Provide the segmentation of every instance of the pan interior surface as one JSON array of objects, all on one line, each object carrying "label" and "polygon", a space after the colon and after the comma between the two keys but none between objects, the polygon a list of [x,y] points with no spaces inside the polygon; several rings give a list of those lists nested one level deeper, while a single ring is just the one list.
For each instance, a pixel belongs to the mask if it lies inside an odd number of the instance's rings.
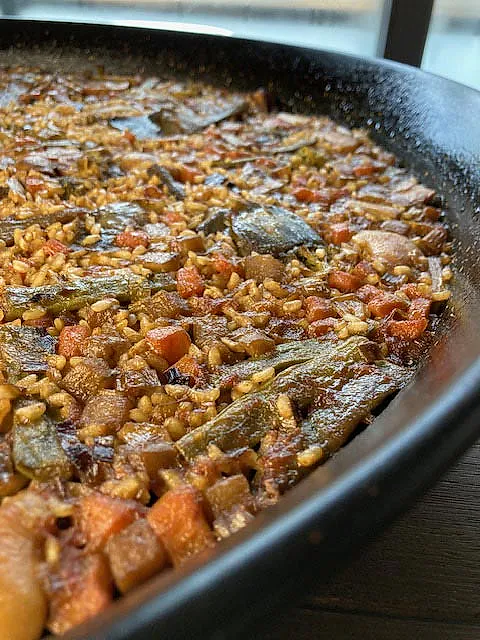
[{"label": "pan interior surface", "polygon": [[159,632],[170,638],[190,637],[202,627],[204,637],[222,637],[239,630],[247,618],[245,609],[259,614],[272,594],[297,589],[303,575],[334,571],[347,552],[369,537],[432,481],[475,437],[477,385],[480,381],[479,353],[480,281],[479,257],[480,225],[480,94],[459,85],[400,65],[275,44],[171,32],[103,26],[36,23],[4,20],[0,21],[0,44],[3,66],[29,64],[63,72],[101,65],[117,74],[136,72],[173,77],[189,77],[240,90],[266,88],[275,98],[278,108],[289,111],[324,114],[351,127],[365,127],[376,141],[390,151],[422,181],[442,195],[455,246],[455,272],[452,299],[444,313],[444,324],[414,383],[400,393],[375,422],[340,453],[287,494],[277,506],[259,516],[252,526],[224,544],[208,564],[159,578],[119,602],[85,629],[77,629],[68,638],[132,640],[158,637]]}]

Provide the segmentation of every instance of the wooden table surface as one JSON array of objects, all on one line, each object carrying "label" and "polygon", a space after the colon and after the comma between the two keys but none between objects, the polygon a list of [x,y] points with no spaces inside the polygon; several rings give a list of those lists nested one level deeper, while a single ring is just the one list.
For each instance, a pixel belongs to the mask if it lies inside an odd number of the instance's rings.
[{"label": "wooden table surface", "polygon": [[261,640],[480,640],[480,442],[475,445],[411,511],[402,517],[367,549],[348,567],[327,583],[319,576],[318,583],[311,595],[298,604],[271,618]]}]

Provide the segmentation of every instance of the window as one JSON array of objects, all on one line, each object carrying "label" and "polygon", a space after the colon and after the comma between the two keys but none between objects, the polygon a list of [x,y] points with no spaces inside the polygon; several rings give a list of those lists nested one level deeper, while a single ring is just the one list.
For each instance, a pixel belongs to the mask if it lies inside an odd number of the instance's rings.
[{"label": "window", "polygon": [[[419,62],[425,34],[430,16],[431,0],[190,0],[141,0],[133,3],[129,0],[70,0],[56,1],[0,0],[0,7],[4,15],[16,15],[27,18],[103,22],[144,25],[248,37],[335,50],[354,54],[371,56],[383,53],[391,9],[397,19],[397,29],[391,44],[391,56]],[[480,0],[435,0],[422,63],[422,68],[480,89]]]}]

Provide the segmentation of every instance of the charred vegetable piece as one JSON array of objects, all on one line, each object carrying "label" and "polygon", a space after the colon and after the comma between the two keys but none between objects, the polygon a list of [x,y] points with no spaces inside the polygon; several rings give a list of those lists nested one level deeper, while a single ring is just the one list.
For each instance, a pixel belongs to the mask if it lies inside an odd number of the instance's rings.
[{"label": "charred vegetable piece", "polygon": [[367,339],[351,338],[343,343],[332,343],[328,355],[314,357],[303,363],[289,368],[278,375],[260,391],[250,393],[235,401],[210,421],[190,432],[177,441],[176,445],[184,456],[190,460],[205,452],[209,444],[214,444],[224,452],[255,446],[268,431],[280,427],[281,421],[276,405],[276,399],[279,394],[286,394],[295,405],[302,410],[309,406],[317,395],[323,390],[337,386],[345,376],[347,368],[356,362],[366,361],[362,346],[368,344]]},{"label": "charred vegetable piece", "polygon": [[253,256],[247,256],[244,263],[246,279],[253,279],[258,283],[262,283],[267,277],[278,282],[281,282],[284,272],[284,265],[277,259],[270,255],[255,255]]},{"label": "charred vegetable piece", "polygon": [[214,546],[215,540],[212,532],[209,527],[202,509],[200,494],[189,485],[184,485],[169,490],[156,502],[149,512],[147,518],[153,530],[163,543],[174,566],[179,566],[193,556]]},{"label": "charred vegetable piece", "polygon": [[150,251],[138,257],[138,262],[155,273],[162,273],[176,271],[180,266],[180,257],[178,253]]},{"label": "charred vegetable piece", "polygon": [[64,377],[61,383],[63,388],[76,398],[84,402],[104,388],[111,382],[112,376],[112,371],[102,358],[85,358],[74,367],[72,367]]},{"label": "charred vegetable piece", "polygon": [[87,209],[77,208],[65,208],[60,211],[49,214],[37,215],[22,219],[10,217],[0,219],[0,240],[2,240],[8,245],[13,244],[14,232],[18,229],[23,230],[32,225],[37,224],[43,229],[57,222],[66,223],[70,222],[87,213]]},{"label": "charred vegetable piece", "polygon": [[43,329],[34,327],[23,326],[3,325],[0,329],[0,358],[9,382],[14,382],[21,377],[29,374],[45,372],[48,368],[47,361],[47,356],[55,353],[56,340]]},{"label": "charred vegetable piece", "polygon": [[149,298],[145,298],[136,302],[131,305],[131,308],[134,313],[144,312],[153,318],[165,317],[166,318],[174,318],[180,315],[191,316],[191,310],[187,302],[183,299],[174,291],[160,291]]},{"label": "charred vegetable piece", "polygon": [[144,582],[163,569],[166,563],[166,554],[163,544],[145,519],[139,519],[126,527],[123,531],[111,537],[106,547],[106,552],[114,579],[117,586],[122,593],[126,593],[136,586]]},{"label": "charred vegetable piece", "polygon": [[102,390],[97,394],[89,398],[83,410],[79,423],[79,427],[87,431],[89,435],[96,436],[101,436],[113,433],[119,429],[128,420],[128,411],[130,407],[129,400],[122,393],[111,390]]},{"label": "charred vegetable piece", "polygon": [[185,188],[183,184],[174,179],[174,178],[167,168],[155,164],[149,168],[148,173],[151,175],[156,175],[160,179],[161,183],[165,185],[169,193],[177,198],[177,199],[182,200],[185,198],[186,194]]},{"label": "charred vegetable piece", "polygon": [[161,384],[157,371],[149,366],[141,369],[125,369],[120,372],[120,376],[117,380],[117,388],[131,397],[138,397],[144,395]]},{"label": "charred vegetable piece", "polygon": [[201,114],[201,115],[184,105],[172,103],[166,105],[156,112],[149,116],[152,121],[160,127],[164,135],[190,134],[198,132],[207,127],[233,116],[241,114],[248,108],[248,104],[243,98],[239,97],[233,96],[225,106],[215,109],[208,105],[209,115]]},{"label": "charred vegetable piece", "polygon": [[111,126],[121,131],[128,131],[134,135],[139,140],[145,140],[157,138],[161,136],[162,132],[159,126],[157,126],[149,116],[145,115],[146,116],[135,116],[120,118],[114,118],[109,121]]},{"label": "charred vegetable piece", "polygon": [[119,271],[113,275],[105,276],[80,278],[61,285],[48,285],[36,287],[16,286],[6,286],[0,294],[0,306],[8,321],[21,317],[24,312],[34,307],[41,307],[52,314],[58,315],[66,311],[73,311],[107,297],[117,298],[121,302],[138,298],[150,289],[156,291],[163,289],[172,290],[175,286],[175,281],[166,274],[158,274],[150,279],[134,274],[130,271]]},{"label": "charred vegetable piece", "polygon": [[205,494],[215,519],[226,513],[230,512],[237,505],[246,505],[250,503],[252,498],[249,485],[247,479],[241,474],[224,478],[218,481],[210,487],[206,489]]},{"label": "charred vegetable piece", "polygon": [[198,225],[197,230],[202,232],[206,235],[222,231],[226,228],[227,221],[231,215],[231,209],[215,208],[210,210],[210,212],[204,220]]},{"label": "charred vegetable piece", "polygon": [[233,238],[241,255],[246,256],[254,252],[279,256],[300,245],[313,245],[322,243],[320,236],[299,216],[281,207],[267,205],[265,206],[253,206],[240,212],[231,218],[231,228]]},{"label": "charred vegetable piece", "polygon": [[88,247],[94,251],[119,250],[116,244],[116,237],[127,227],[139,228],[148,222],[148,216],[145,210],[138,204],[134,202],[119,202],[108,204],[92,212],[102,229],[100,241]]},{"label": "charred vegetable piece", "polygon": [[16,469],[29,478],[44,481],[56,478],[69,478],[71,474],[71,467],[68,459],[62,447],[58,433],[56,423],[49,415],[45,414],[35,421],[23,423],[17,416],[15,411],[13,425],[13,457]]},{"label": "charred vegetable piece", "polygon": [[390,395],[405,385],[411,375],[409,369],[387,362],[371,366],[369,370],[350,380],[335,394],[335,401],[320,409],[315,410],[301,425],[301,429],[310,444],[318,444],[323,448],[324,452],[330,455],[336,451],[345,443],[360,421],[369,418],[373,409]]}]

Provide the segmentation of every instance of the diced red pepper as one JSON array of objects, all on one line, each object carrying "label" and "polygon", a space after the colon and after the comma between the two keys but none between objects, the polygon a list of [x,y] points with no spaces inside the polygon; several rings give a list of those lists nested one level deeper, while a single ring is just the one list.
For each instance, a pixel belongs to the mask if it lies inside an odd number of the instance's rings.
[{"label": "diced red pepper", "polygon": [[157,501],[148,514],[147,518],[152,528],[161,540],[166,548],[174,566],[179,566],[191,557],[215,545],[215,539],[205,517],[202,507],[200,494],[190,486],[186,485],[169,490]]},{"label": "diced red pepper", "polygon": [[362,284],[361,280],[357,277],[349,273],[344,271],[339,270],[331,272],[328,276],[328,284],[331,288],[335,288],[344,293],[349,293],[354,291],[358,289]]},{"label": "diced red pepper", "polygon": [[124,247],[128,248],[133,249],[139,246],[147,247],[149,243],[149,238],[148,234],[144,231],[140,230],[134,230],[128,231],[126,230],[121,233],[115,238],[115,244],[120,247]]},{"label": "diced red pepper", "polygon": [[330,317],[323,320],[316,321],[309,325],[308,329],[308,333],[309,337],[319,337],[324,335],[333,329],[335,325],[336,319]]},{"label": "diced red pepper", "polygon": [[407,303],[393,294],[385,292],[385,293],[382,292],[372,298],[368,303],[368,307],[373,316],[382,318],[388,315],[396,309],[402,310],[406,310],[407,306]]},{"label": "diced red pepper", "polygon": [[87,327],[83,325],[73,325],[71,326],[65,326],[60,333],[58,343],[58,354],[68,358],[82,355],[86,339],[90,333]]},{"label": "diced red pepper", "polygon": [[325,235],[328,242],[338,245],[342,243],[347,242],[351,239],[353,234],[348,224],[349,223],[335,223],[330,225]]},{"label": "diced red pepper", "polygon": [[304,307],[306,311],[306,318],[310,323],[336,316],[336,312],[330,300],[316,296],[310,296],[304,300]]},{"label": "diced red pepper", "polygon": [[426,319],[420,318],[421,319],[403,320],[391,320],[386,323],[386,332],[391,336],[400,338],[407,341],[411,341],[419,338],[423,333],[427,327],[428,323]]},{"label": "diced red pepper", "polygon": [[146,337],[147,344],[152,348],[155,353],[165,359],[171,365],[175,363],[188,352],[191,342],[189,335],[185,330],[177,326],[169,326],[153,329],[147,332]]},{"label": "diced red pepper", "polygon": [[85,536],[87,544],[89,549],[94,551],[103,549],[109,538],[123,529],[137,518],[140,512],[140,507],[136,502],[112,497],[99,493],[93,493],[82,498],[79,505],[79,515],[78,519],[80,529]]},{"label": "diced red pepper", "polygon": [[189,298],[192,296],[201,296],[205,290],[205,286],[201,275],[195,266],[185,267],[178,270],[177,275],[177,290],[180,296],[184,298]]},{"label": "diced red pepper", "polygon": [[48,256],[52,256],[58,253],[63,253],[61,254],[67,255],[71,250],[70,248],[58,240],[53,238],[47,241],[43,246],[44,253]]}]

